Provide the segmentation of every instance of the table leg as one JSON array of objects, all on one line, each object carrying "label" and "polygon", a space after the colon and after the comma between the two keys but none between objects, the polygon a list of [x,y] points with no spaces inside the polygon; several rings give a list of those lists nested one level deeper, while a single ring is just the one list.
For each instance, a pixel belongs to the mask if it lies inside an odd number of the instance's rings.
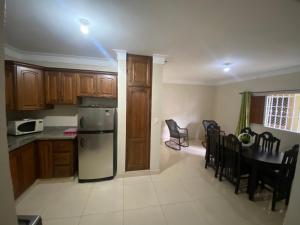
[{"label": "table leg", "polygon": [[257,182],[257,174],[258,170],[257,167],[257,163],[253,162],[251,172],[250,179],[248,180],[249,190],[249,200],[253,201],[254,200],[254,196]]}]

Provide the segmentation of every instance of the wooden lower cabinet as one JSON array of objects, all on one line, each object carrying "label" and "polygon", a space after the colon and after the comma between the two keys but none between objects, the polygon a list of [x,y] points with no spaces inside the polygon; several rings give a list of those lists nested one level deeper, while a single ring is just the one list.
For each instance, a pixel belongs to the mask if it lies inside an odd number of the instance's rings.
[{"label": "wooden lower cabinet", "polygon": [[73,176],[75,171],[76,165],[76,140],[44,140],[40,141],[37,141],[23,146],[10,152],[9,154],[10,166],[11,175],[15,198],[19,197],[22,193],[34,183],[37,178],[44,179],[52,178],[57,177],[64,177]]},{"label": "wooden lower cabinet", "polygon": [[29,187],[34,183],[37,177],[36,158],[36,148],[34,143],[30,143],[15,150],[9,153],[10,165],[11,174],[15,198],[16,198],[21,194]]},{"label": "wooden lower cabinet", "polygon": [[22,182],[23,184],[23,178],[21,174],[22,173],[20,165],[20,155],[18,150],[15,150],[9,153],[10,169],[12,181],[13,186],[14,196],[16,199],[23,191],[23,187]]},{"label": "wooden lower cabinet", "polygon": [[43,179],[57,177],[64,177],[73,176],[74,172],[75,159],[74,155],[75,147],[75,142],[72,140],[57,140],[53,141],[38,141],[39,165],[40,163],[39,170],[39,178]]},{"label": "wooden lower cabinet", "polygon": [[32,143],[23,147],[20,153],[21,154],[22,168],[23,181],[24,189],[26,189],[34,183],[37,177],[37,173],[36,162],[37,164],[36,155],[36,147],[34,143]]},{"label": "wooden lower cabinet", "polygon": [[71,176],[74,174],[75,156],[74,158],[75,153],[74,149],[76,148],[74,141],[70,141],[68,140],[66,141],[54,141],[53,144],[54,167],[54,177],[66,177]]},{"label": "wooden lower cabinet", "polygon": [[37,142],[38,150],[39,168],[39,178],[44,179],[53,177],[53,159],[52,142],[50,141],[39,141]]}]

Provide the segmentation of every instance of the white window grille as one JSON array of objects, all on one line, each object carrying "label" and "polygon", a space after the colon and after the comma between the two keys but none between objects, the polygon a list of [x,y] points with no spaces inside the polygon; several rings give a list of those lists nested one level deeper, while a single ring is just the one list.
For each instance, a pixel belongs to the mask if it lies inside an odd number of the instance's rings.
[{"label": "white window grille", "polygon": [[265,110],[264,121],[264,126],[277,129],[290,131],[300,133],[300,93],[298,94],[277,94],[266,96]]}]

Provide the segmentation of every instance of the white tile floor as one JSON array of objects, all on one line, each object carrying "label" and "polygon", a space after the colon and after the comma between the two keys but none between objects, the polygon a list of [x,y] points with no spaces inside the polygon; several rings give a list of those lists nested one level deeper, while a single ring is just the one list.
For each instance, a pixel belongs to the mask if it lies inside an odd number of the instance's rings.
[{"label": "white tile floor", "polygon": [[38,182],[17,200],[17,214],[38,214],[42,216],[45,225],[149,225],[205,225],[282,225],[285,211],[284,203],[278,204],[278,209],[275,213],[270,211],[270,194],[264,201],[265,195],[259,194],[256,202],[249,201],[245,192],[235,195],[233,186],[226,181],[220,182],[214,178],[212,169],[204,170],[204,150],[198,142],[194,142],[190,147],[179,152],[162,147],[161,173],[156,175],[148,175],[144,176],[119,178],[114,180],[96,183],[79,184],[74,180],[70,179]]}]

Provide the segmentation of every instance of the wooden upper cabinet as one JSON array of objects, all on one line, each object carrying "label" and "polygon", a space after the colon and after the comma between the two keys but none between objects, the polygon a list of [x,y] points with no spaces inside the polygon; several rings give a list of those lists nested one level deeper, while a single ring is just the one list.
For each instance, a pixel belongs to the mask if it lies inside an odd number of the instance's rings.
[{"label": "wooden upper cabinet", "polygon": [[152,61],[152,57],[145,56],[127,55],[127,65],[128,69],[127,74],[128,74],[127,85],[129,86],[134,86],[151,87],[151,81]]},{"label": "wooden upper cabinet", "polygon": [[76,104],[77,100],[76,95],[76,74],[71,72],[46,71],[45,74],[46,97],[46,103],[49,104]]},{"label": "wooden upper cabinet", "polygon": [[117,77],[113,75],[97,75],[97,96],[99,97],[103,97],[116,98],[117,96]]},{"label": "wooden upper cabinet", "polygon": [[80,73],[81,74],[77,74],[77,96],[95,96],[96,94],[96,87],[97,89],[96,80],[96,75],[92,74]]},{"label": "wooden upper cabinet", "polygon": [[52,71],[46,71],[45,74],[45,81],[46,99],[46,104],[55,104],[59,102],[61,93],[60,92],[61,89],[60,84],[60,72]]},{"label": "wooden upper cabinet", "polygon": [[16,88],[16,109],[19,110],[34,110],[41,109],[45,107],[44,88],[43,70],[17,65]]},{"label": "wooden upper cabinet", "polygon": [[5,68],[5,85],[6,103],[6,109],[7,111],[11,111],[14,110],[14,70],[13,66],[9,65],[8,64]]},{"label": "wooden upper cabinet", "polygon": [[61,102],[63,104],[75,104],[77,103],[76,84],[76,74],[69,72],[62,72],[61,75],[61,93],[62,91]]},{"label": "wooden upper cabinet", "polygon": [[69,69],[48,68],[7,60],[5,64],[5,79],[6,107],[7,111],[16,110],[38,110],[46,108],[46,105],[61,104],[77,104],[77,96],[97,97],[116,98],[117,96],[117,74],[112,72],[103,72]]}]

